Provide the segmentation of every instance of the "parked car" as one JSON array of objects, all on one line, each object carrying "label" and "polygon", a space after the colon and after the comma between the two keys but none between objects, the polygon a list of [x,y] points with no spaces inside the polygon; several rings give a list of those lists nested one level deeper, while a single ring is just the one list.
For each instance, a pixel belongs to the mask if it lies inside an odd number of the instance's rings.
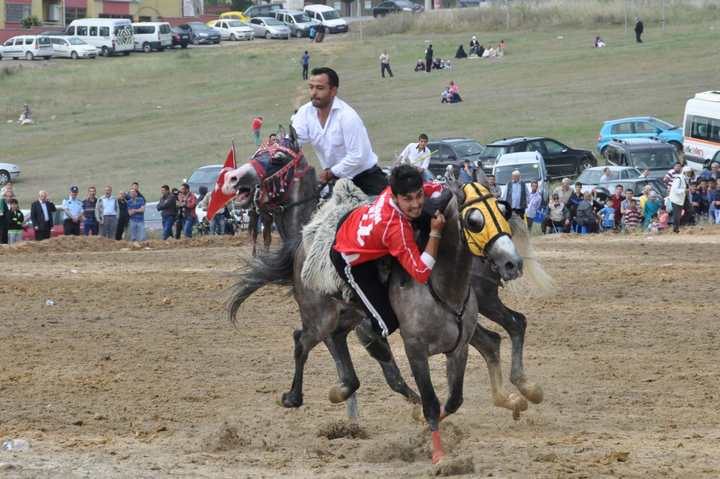
[{"label": "parked car", "polygon": [[219,18],[229,20],[238,20],[247,23],[250,19],[249,15],[248,17],[245,13],[240,11],[231,11],[225,12],[220,14]]},{"label": "parked car", "polygon": [[290,30],[292,35],[298,38],[307,37],[311,27],[320,23],[315,20],[311,20],[303,11],[297,10],[277,10],[274,15],[276,19],[284,23]]},{"label": "parked car", "polygon": [[663,120],[648,116],[644,117],[631,117],[608,121],[604,122],[597,139],[596,149],[604,156],[604,149],[611,140],[616,139],[643,138],[656,138],[670,143],[678,149],[678,151],[682,151],[683,139],[683,130],[679,127]]},{"label": "parked car", "polygon": [[66,29],[66,34],[70,36],[76,36],[97,48],[102,56],[109,56],[118,53],[128,56],[134,48],[134,40],[131,21],[123,18],[87,18],[74,20],[70,24]]},{"label": "parked car", "polygon": [[23,58],[27,60],[33,60],[38,57],[43,58],[47,60],[53,57],[54,52],[50,38],[46,36],[30,35],[23,35],[13,37],[5,41],[0,48],[0,54],[4,58],[9,58],[16,59]]},{"label": "parked car", "polygon": [[202,44],[216,44],[220,43],[221,37],[220,32],[200,22],[192,22],[185,24],[181,24],[176,28],[189,34],[191,43],[195,45]]},{"label": "parked car", "polygon": [[164,49],[172,46],[172,32],[170,24],[166,22],[142,22],[140,23],[133,23],[134,46],[135,50],[140,50],[146,53],[153,51],[163,51]]},{"label": "parked car", "polygon": [[[637,168],[628,166],[619,166],[609,165],[605,166],[592,167],[585,170],[576,180],[583,184],[582,192],[590,192],[601,183],[603,183],[603,187],[607,187],[608,182],[610,184],[617,181],[639,178],[642,174]],[[601,181],[606,167],[610,173],[605,180]]]},{"label": "parked car", "polygon": [[373,7],[372,11],[373,17],[380,17],[388,14],[405,12],[410,13],[420,13],[424,11],[424,7],[420,6],[420,5],[409,0],[386,0]]},{"label": "parked car", "polygon": [[187,45],[191,43],[191,37],[190,32],[176,27],[172,28],[172,47],[176,47],[187,48]]},{"label": "parked car", "polygon": [[278,39],[289,39],[290,35],[290,30],[286,25],[274,18],[268,17],[255,17],[250,19],[250,25],[253,29],[256,37],[263,37],[267,39],[277,38]]},{"label": "parked car", "polygon": [[97,48],[87,43],[78,37],[58,36],[49,36],[55,57],[71,58],[75,60],[81,58],[96,58],[98,54]]},{"label": "parked car", "polygon": [[543,199],[543,203],[547,203],[549,196],[548,172],[542,155],[536,151],[527,152],[507,153],[500,156],[497,161],[493,169],[493,173],[496,179],[496,184],[501,188],[501,197],[505,197],[507,186],[511,181],[512,172],[516,170],[520,172],[521,181],[525,182],[527,191],[530,192],[530,184],[533,180],[538,182],[538,190],[541,194]]},{"label": "parked car", "polygon": [[244,40],[254,40],[254,32],[253,28],[239,20],[229,19],[225,19],[223,20],[217,20],[210,22],[210,26],[214,28],[220,32],[222,40],[229,40],[233,41]]},{"label": "parked car", "polygon": [[349,31],[349,27],[346,21],[340,17],[339,13],[333,7],[317,4],[319,5],[306,5],[304,9],[305,12],[311,19],[316,20],[321,23],[326,27],[328,33],[343,33]]},{"label": "parked car", "polygon": [[273,17],[275,12],[283,8],[281,4],[270,3],[272,4],[255,5],[251,6],[243,12],[243,15],[249,19],[257,17]]},{"label": "parked car", "polygon": [[471,161],[471,163],[476,164],[484,148],[481,144],[474,140],[469,138],[444,138],[446,139],[436,140],[428,143],[428,147],[432,153],[430,161],[429,169],[433,176],[438,177],[444,176],[447,166],[450,165],[461,168],[465,160]]},{"label": "parked car", "polygon": [[679,159],[676,148],[672,144],[651,139],[636,138],[623,140],[614,140],[606,145],[604,157],[609,164],[621,166],[630,166],[642,171],[648,170],[650,178],[662,178],[673,166]]},{"label": "parked car", "polygon": [[186,181],[190,187],[190,190],[197,195],[201,186],[207,187],[208,191],[212,192],[220,172],[223,167],[221,164],[215,164],[213,165],[207,165],[196,169]]},{"label": "parked car", "polygon": [[720,111],[720,93],[716,90],[697,93],[686,102],[683,120],[684,129],[683,134],[684,158],[688,165],[697,170],[705,165],[707,160],[717,161],[720,150]]},{"label": "parked car", "polygon": [[[35,232],[31,218],[31,211],[29,210],[20,210],[23,214],[25,221],[23,225],[23,230],[22,239],[26,241],[31,241],[35,240]],[[58,207],[56,212],[52,214],[53,220],[53,226],[51,230],[51,237],[55,237],[64,235],[64,230],[63,226],[64,214],[62,210]],[[83,227],[81,223],[81,234]]]},{"label": "parked car", "polygon": [[10,181],[15,182],[21,173],[20,169],[17,165],[9,163],[0,163],[0,186],[4,185]]},{"label": "parked car", "polygon": [[545,137],[512,137],[493,141],[486,146],[482,158],[483,169],[487,172],[491,171],[497,158],[501,155],[509,153],[537,151],[542,155],[549,175],[552,178],[565,176],[578,175],[585,169],[597,165],[597,160],[590,151],[572,148],[556,140]]}]

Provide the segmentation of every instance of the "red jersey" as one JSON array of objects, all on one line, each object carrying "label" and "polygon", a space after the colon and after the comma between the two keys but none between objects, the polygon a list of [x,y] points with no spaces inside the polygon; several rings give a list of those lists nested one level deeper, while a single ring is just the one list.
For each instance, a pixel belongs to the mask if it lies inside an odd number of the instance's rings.
[{"label": "red jersey", "polygon": [[[390,187],[387,187],[373,203],[355,209],[342,224],[337,233],[334,249],[343,254],[347,262],[352,265],[358,265],[390,255],[396,258],[406,271],[417,281],[424,284],[428,281],[435,261],[428,253],[420,253],[414,239],[412,227],[408,219],[394,202]],[[443,186],[437,183],[424,183],[425,197],[438,196]]]},{"label": "red jersey", "polygon": [[263,124],[263,121],[258,117],[257,117],[253,119],[252,124],[252,128],[253,130],[257,130],[261,128]]}]

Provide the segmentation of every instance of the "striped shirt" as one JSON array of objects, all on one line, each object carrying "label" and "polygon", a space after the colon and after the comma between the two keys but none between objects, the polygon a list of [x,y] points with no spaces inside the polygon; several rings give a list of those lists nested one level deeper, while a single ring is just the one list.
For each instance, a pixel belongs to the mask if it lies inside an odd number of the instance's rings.
[{"label": "striped shirt", "polygon": [[636,209],[629,209],[624,212],[623,218],[623,223],[626,228],[634,228],[638,226],[641,221],[641,217],[640,212]]}]

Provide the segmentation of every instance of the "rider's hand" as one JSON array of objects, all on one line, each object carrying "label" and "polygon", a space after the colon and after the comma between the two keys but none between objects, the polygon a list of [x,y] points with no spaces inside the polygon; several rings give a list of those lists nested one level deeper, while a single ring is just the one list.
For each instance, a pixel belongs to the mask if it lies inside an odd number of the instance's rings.
[{"label": "rider's hand", "polygon": [[445,226],[446,222],[444,215],[440,211],[436,211],[434,215],[431,220],[431,231],[436,232],[442,232]]},{"label": "rider's hand", "polygon": [[335,178],[335,176],[332,171],[333,170],[327,169],[325,169],[319,176],[319,182],[323,184],[327,184]]}]

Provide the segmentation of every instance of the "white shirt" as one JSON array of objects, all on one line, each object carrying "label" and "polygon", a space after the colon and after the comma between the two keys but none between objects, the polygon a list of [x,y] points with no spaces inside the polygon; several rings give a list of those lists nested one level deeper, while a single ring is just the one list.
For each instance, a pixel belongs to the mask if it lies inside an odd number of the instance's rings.
[{"label": "white shirt", "polygon": [[680,174],[675,177],[671,186],[669,194],[669,197],[672,203],[681,206],[683,206],[685,202],[687,190],[687,178],[684,174]]},{"label": "white shirt", "polygon": [[50,218],[49,215],[46,202],[42,201],[40,203],[43,213],[45,221],[48,222]]},{"label": "white shirt", "polygon": [[318,116],[318,109],[309,102],[302,106],[295,115],[292,123],[301,144],[309,143],[313,145],[321,165],[325,169],[330,168],[333,174],[339,178],[352,178],[376,165],[377,157],[372,149],[366,128],[356,111],[339,98],[335,97],[324,128],[320,123]]},{"label": "white shirt", "polygon": [[381,63],[384,64],[389,64],[389,55],[384,53],[382,54],[381,54],[379,58]]},{"label": "white shirt", "polygon": [[116,205],[116,200],[113,196],[109,197],[103,196],[100,200],[102,201],[103,207],[103,216],[117,216]]},{"label": "white shirt", "polygon": [[423,150],[418,150],[418,143],[410,143],[405,148],[400,155],[399,159],[401,163],[408,163],[419,168],[428,169],[431,157],[431,150],[426,146]]}]

